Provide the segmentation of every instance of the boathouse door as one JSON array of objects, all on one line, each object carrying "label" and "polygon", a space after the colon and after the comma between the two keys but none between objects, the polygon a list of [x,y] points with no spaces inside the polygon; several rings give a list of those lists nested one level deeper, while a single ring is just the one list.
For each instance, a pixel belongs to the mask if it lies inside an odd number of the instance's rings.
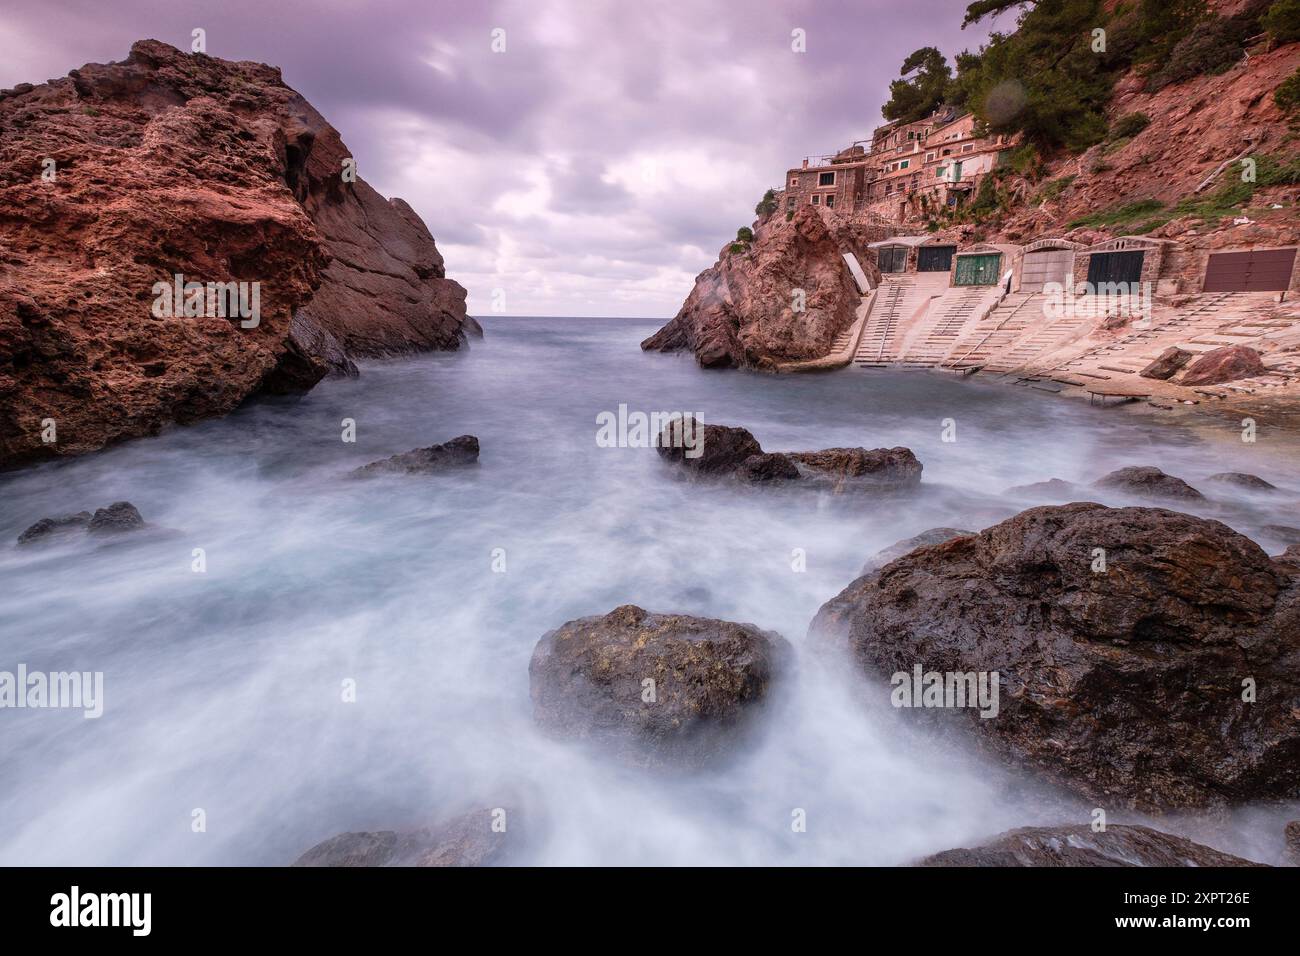
[{"label": "boathouse door", "polygon": [[1136,284],[1140,282],[1145,252],[1141,250],[1094,253],[1090,256],[1087,277],[1088,284],[1095,290],[1103,283],[1113,283]]},{"label": "boathouse door", "polygon": [[947,272],[951,270],[953,256],[956,250],[956,246],[933,246],[931,247],[921,247],[918,251],[918,272]]},{"label": "boathouse door", "polygon": [[1001,254],[986,254],[982,255],[968,255],[958,256],[954,285],[995,285],[999,278],[998,270],[1001,258]]}]

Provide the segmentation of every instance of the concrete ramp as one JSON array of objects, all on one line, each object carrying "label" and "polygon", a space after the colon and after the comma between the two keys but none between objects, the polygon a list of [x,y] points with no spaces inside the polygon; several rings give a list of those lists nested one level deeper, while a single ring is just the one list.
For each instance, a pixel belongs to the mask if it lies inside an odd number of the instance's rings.
[{"label": "concrete ramp", "polygon": [[842,256],[849,270],[852,275],[861,295],[867,295],[871,290],[871,286],[869,280],[857,259],[853,253],[843,253]]}]

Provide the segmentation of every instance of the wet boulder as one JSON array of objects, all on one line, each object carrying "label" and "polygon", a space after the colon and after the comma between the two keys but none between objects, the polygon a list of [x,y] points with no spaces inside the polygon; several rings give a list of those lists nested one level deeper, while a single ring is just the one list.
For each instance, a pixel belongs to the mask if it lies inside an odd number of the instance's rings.
[{"label": "wet boulder", "polygon": [[777,453],[763,453],[749,456],[737,469],[736,477],[742,481],[750,483],[759,483],[775,481],[788,481],[800,479],[800,471],[793,461],[788,455]]},{"label": "wet boulder", "polygon": [[1108,805],[1158,809],[1215,805],[1300,796],[1300,577],[1291,565],[1273,562],[1255,543],[1219,522],[1156,508],[1110,508],[1090,502],[1033,508],[977,534],[914,551],[857,580],[822,608],[812,626],[812,636],[846,649],[866,677],[868,692],[889,700],[899,673],[998,675],[995,716],[969,706],[928,709],[928,719],[971,729],[984,747]]},{"label": "wet boulder", "polygon": [[819,484],[827,484],[837,492],[860,489],[885,490],[912,488],[920,484],[923,467],[910,448],[901,447],[869,449],[861,448],[831,448],[818,451],[790,453],[788,457],[796,463],[805,478]]},{"label": "wet boulder", "polygon": [[760,444],[748,430],[742,427],[707,424],[690,417],[674,419],[660,434],[656,449],[661,457],[682,467],[691,475],[719,477],[734,474],[749,458],[763,453]]},{"label": "wet boulder", "polygon": [[1012,830],[974,848],[956,848],[928,856],[914,865],[925,867],[1251,867],[1264,865],[1225,853],[1180,837],[1143,826],[1110,825],[1098,833],[1086,825],[1049,827],[1029,827]]},{"label": "wet boulder", "polygon": [[861,574],[867,574],[880,568],[894,560],[919,548],[942,544],[954,538],[974,535],[978,532],[947,527],[931,528],[912,537],[901,540],[878,552],[867,561],[862,570]]},{"label": "wet boulder", "polygon": [[1048,502],[1064,502],[1089,498],[1089,494],[1087,489],[1074,483],[1056,478],[1008,488],[1003,494],[1035,501]]},{"label": "wet boulder", "polygon": [[1093,483],[1093,487],[1117,492],[1134,497],[1197,500],[1205,499],[1201,493],[1181,479],[1167,474],[1154,466],[1129,466],[1109,473]]},{"label": "wet boulder", "polygon": [[750,625],[678,614],[656,614],[628,604],[603,615],[577,619],[545,634],[537,644],[529,668],[534,719],[544,731],[558,738],[593,744],[634,765],[696,768],[719,763],[732,755],[757,728],[758,716],[790,649],[782,636]]},{"label": "wet boulder", "polygon": [[442,444],[419,448],[362,466],[351,473],[355,477],[370,477],[386,474],[399,474],[416,475],[433,474],[477,464],[479,456],[479,443],[477,437],[470,435],[463,435]]}]

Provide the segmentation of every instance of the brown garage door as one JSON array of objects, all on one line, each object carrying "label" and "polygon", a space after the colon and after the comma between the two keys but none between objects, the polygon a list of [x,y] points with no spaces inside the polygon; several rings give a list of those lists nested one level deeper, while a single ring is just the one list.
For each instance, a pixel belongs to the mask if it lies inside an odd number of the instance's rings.
[{"label": "brown garage door", "polygon": [[1289,286],[1296,252],[1295,248],[1212,254],[1209,258],[1203,288],[1203,292],[1254,292],[1286,290]]}]

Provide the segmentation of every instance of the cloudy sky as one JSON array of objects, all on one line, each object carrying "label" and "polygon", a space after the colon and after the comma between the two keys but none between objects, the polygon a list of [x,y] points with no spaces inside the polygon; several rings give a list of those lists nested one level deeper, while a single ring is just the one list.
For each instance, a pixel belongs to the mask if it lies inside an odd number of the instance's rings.
[{"label": "cloudy sky", "polygon": [[[192,28],[203,27],[211,56],[269,62],[338,128],[358,161],[359,173],[383,193],[405,197],[429,224],[453,276],[468,288],[471,313],[490,313],[495,289],[508,314],[670,317],[728,237],[752,220],[754,203],[806,155],[833,152],[881,124],[880,106],[905,54],[930,44],[950,55],[982,42],[987,28],[959,30],[966,0],[659,0],[643,3],[608,0],[317,0],[313,4],[276,0],[170,0],[8,0],[0,28],[0,87],[57,77],[84,63],[123,59],[134,40],[151,36],[188,50]],[[792,30],[805,31],[806,53],[792,51]]]}]

